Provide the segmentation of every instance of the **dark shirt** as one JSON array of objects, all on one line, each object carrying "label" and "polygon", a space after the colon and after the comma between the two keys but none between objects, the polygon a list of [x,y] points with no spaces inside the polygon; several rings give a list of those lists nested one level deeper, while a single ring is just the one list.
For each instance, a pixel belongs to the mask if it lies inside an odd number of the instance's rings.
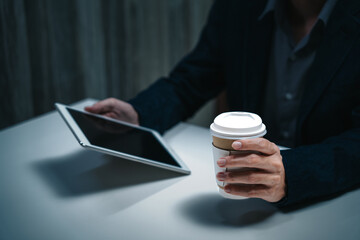
[{"label": "dark shirt", "polygon": [[[360,185],[360,157],[360,0],[355,0],[337,1],[326,25],[320,44],[316,49],[316,55],[309,70],[298,110],[296,137],[296,147],[281,152],[286,175],[287,197],[276,205],[285,206],[350,190]],[[216,0],[212,8],[207,23],[194,50],[180,61],[168,77],[161,78],[130,101],[138,113],[141,125],[163,132],[193,114],[208,100],[215,97],[226,87],[229,107],[232,111],[247,111],[261,114],[268,72],[268,64],[273,46],[275,23],[272,14],[266,15],[262,21],[258,20],[268,2],[267,0],[246,1],[232,0]],[[274,126],[268,125],[268,131],[272,130]],[[189,141],[188,147],[193,147]]]},{"label": "dark shirt", "polygon": [[262,113],[263,120],[266,125],[271,126],[266,137],[271,140],[276,139],[276,143],[283,146],[291,147],[295,147],[295,135],[297,120],[299,113],[299,108],[303,93],[305,82],[308,76],[309,69],[313,62],[315,57],[316,51],[322,39],[325,26],[337,0],[328,0],[323,7],[315,24],[310,33],[297,43],[293,38],[291,28],[287,20],[285,8],[285,4],[283,0],[269,0],[265,9],[259,19],[260,22],[265,15],[274,12],[275,24],[272,44],[272,48],[269,61],[268,78]]}]

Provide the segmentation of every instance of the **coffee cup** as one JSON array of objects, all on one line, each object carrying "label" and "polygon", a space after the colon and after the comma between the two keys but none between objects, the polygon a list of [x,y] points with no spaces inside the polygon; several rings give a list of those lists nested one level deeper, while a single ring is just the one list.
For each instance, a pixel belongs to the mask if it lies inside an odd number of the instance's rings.
[{"label": "coffee cup", "polygon": [[[231,155],[244,154],[248,154],[253,151],[237,151],[232,148],[232,143],[236,140],[263,137],[266,133],[266,128],[261,119],[257,114],[246,112],[225,112],[216,117],[210,127],[212,138],[212,145],[214,162],[215,174],[222,172],[231,172],[248,171],[250,168],[222,168],[218,166],[217,161],[221,158]],[[233,195],[225,192],[224,189],[226,182],[220,181],[216,179],[219,193],[225,198],[236,199],[244,199],[244,197]]]}]

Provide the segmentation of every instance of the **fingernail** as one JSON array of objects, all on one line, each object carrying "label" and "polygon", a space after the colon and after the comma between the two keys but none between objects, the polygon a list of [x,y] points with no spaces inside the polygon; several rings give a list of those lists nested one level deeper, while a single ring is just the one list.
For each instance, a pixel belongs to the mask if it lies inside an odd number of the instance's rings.
[{"label": "fingernail", "polygon": [[223,167],[226,165],[226,159],[224,158],[220,158],[217,162],[218,166]]},{"label": "fingernail", "polygon": [[240,142],[235,141],[234,143],[233,141],[232,147],[235,149],[240,149],[242,145],[242,143]]},{"label": "fingernail", "polygon": [[227,193],[231,193],[231,190],[229,186],[227,186],[229,185],[225,186],[224,191]]},{"label": "fingernail", "polygon": [[220,181],[224,181],[225,179],[225,173],[221,172],[220,171],[217,175],[217,179]]}]

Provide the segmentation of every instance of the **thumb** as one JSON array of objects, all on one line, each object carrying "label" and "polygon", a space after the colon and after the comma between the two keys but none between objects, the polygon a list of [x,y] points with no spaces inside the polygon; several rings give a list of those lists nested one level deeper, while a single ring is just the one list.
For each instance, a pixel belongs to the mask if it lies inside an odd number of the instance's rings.
[{"label": "thumb", "polygon": [[241,141],[237,140],[238,141],[234,141],[232,144],[232,148],[236,150],[240,150],[242,146],[242,145]]},{"label": "thumb", "polygon": [[90,111],[94,108],[91,106],[86,106],[83,108],[87,111],[92,112]]},{"label": "thumb", "polygon": [[87,111],[93,113],[98,113],[98,108],[94,107],[94,105],[90,106],[87,106],[84,108],[86,112]]}]

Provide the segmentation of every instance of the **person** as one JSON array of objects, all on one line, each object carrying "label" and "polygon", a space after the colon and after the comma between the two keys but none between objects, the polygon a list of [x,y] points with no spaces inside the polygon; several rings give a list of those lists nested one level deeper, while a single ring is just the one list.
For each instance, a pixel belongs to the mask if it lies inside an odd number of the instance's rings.
[{"label": "person", "polygon": [[[240,150],[254,150],[260,153],[241,156],[231,156],[217,160],[220,167],[250,167],[256,170],[239,173],[218,174],[217,178],[226,183],[225,191],[231,194],[264,199],[280,206],[286,206],[322,197],[344,192],[357,187],[360,182],[360,101],[360,0],[259,0],[249,1],[227,0],[216,0],[213,5],[199,41],[193,51],[182,59],[167,77],[161,78],[128,102],[112,98],[106,99],[86,108],[87,111],[100,114],[153,128],[162,133],[177,123],[189,117],[207,101],[217,96],[222,90],[226,90],[228,106],[231,111],[245,111],[259,114],[267,126],[268,134],[263,138],[240,140],[233,143],[233,148]],[[280,151],[276,144],[291,147],[291,149]]]}]

